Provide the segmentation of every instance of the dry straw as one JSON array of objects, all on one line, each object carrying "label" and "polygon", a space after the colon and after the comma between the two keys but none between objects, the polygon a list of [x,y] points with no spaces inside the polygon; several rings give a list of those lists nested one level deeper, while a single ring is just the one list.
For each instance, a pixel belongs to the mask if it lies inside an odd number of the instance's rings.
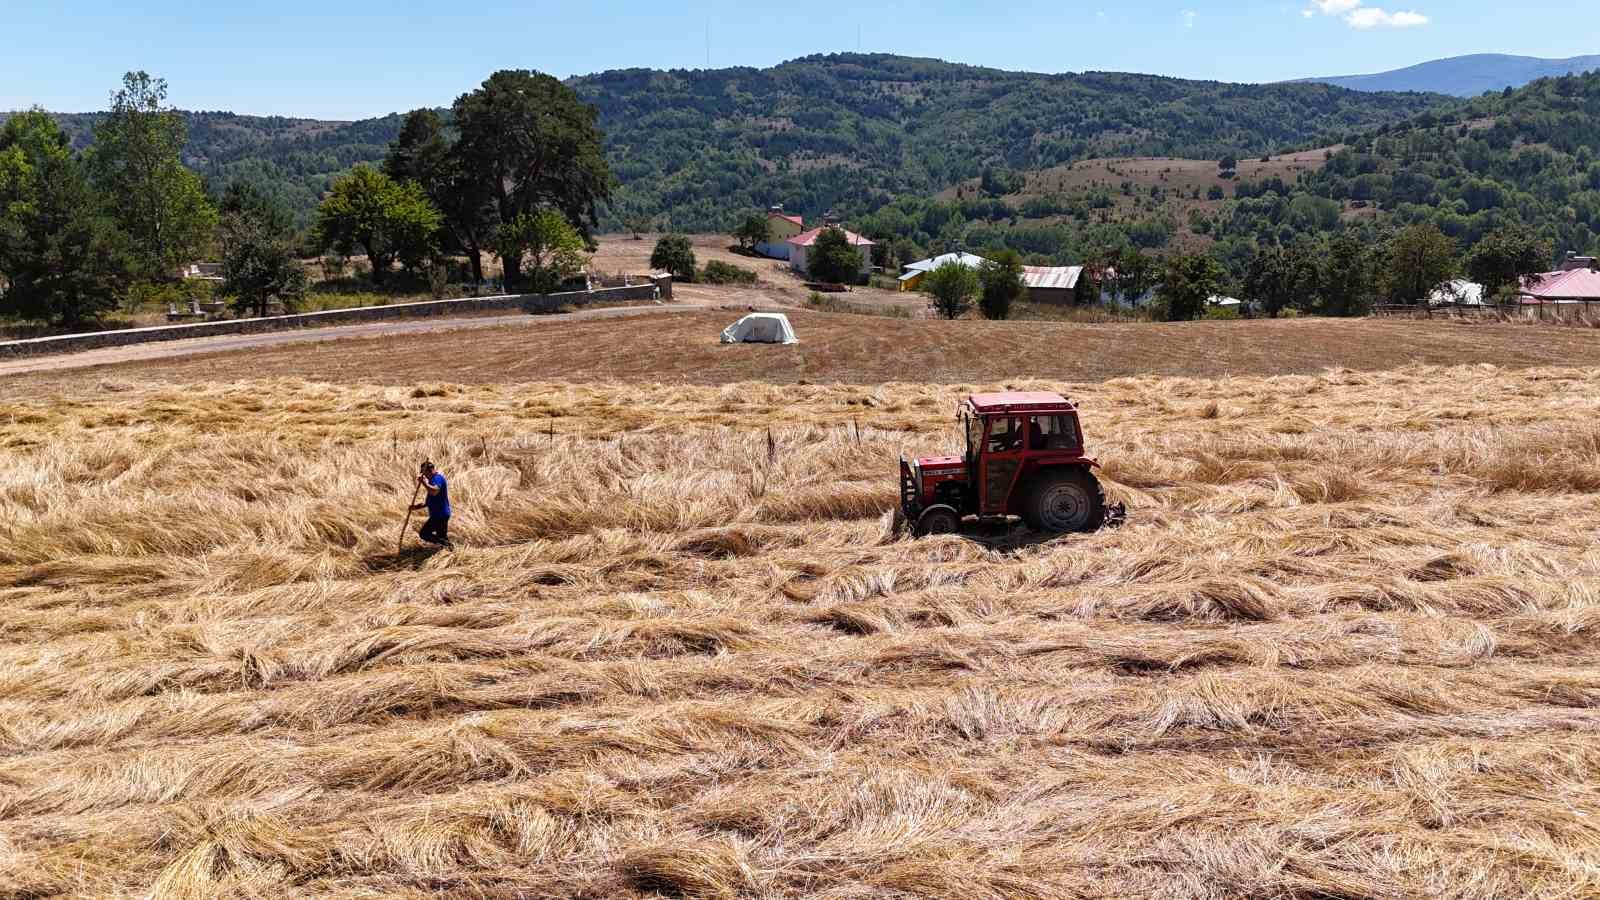
[{"label": "dry straw", "polygon": [[[1073,387],[1110,491],[1133,509],[1121,530],[1044,542],[1002,532],[908,542],[888,533],[895,456],[951,447],[955,386],[426,386],[417,390],[272,381],[166,386],[120,381],[103,391],[0,403],[0,896],[819,897],[1584,897],[1600,895],[1600,497],[1600,372],[1479,367],[1216,380],[1137,378]],[[417,459],[428,456],[451,478],[456,552],[394,551],[394,531]]]}]

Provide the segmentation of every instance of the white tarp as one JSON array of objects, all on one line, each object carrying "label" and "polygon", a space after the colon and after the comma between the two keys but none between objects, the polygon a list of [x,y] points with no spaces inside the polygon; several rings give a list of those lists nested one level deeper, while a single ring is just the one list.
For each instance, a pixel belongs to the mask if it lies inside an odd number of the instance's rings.
[{"label": "white tarp", "polygon": [[745,342],[791,344],[797,344],[798,340],[786,315],[779,313],[753,313],[745,316],[725,329],[721,335],[721,342],[726,344]]},{"label": "white tarp", "polygon": [[1430,293],[1429,300],[1430,304],[1435,306],[1446,305],[1483,306],[1484,285],[1463,279],[1459,279],[1443,283]]}]

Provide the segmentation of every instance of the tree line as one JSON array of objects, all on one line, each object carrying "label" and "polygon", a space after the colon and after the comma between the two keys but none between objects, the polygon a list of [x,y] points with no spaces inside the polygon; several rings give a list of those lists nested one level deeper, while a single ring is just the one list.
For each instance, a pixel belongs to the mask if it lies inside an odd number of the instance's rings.
[{"label": "tree line", "polygon": [[214,254],[222,262],[222,292],[240,313],[263,315],[277,307],[291,312],[306,293],[309,276],[300,260],[305,253],[366,254],[374,284],[384,285],[395,269],[437,285],[451,256],[465,255],[474,284],[483,280],[483,253],[500,258],[508,286],[548,292],[582,270],[592,231],[615,183],[601,151],[596,112],[556,78],[529,71],[497,71],[478,88],[457,98],[448,122],[426,108],[409,114],[380,167],[358,165],[330,185],[307,233],[296,229],[292,209],[247,179],[214,191],[181,160],[188,134],[185,116],[166,104],[167,82],[141,71],[128,73],[105,114],[94,118],[92,143],[78,151],[55,117],[38,108],[9,116],[0,127],[0,316],[78,326],[122,308],[147,285],[175,282],[182,266]]},{"label": "tree line", "polygon": [[0,315],[78,324],[117,308],[134,281],[165,278],[209,244],[220,219],[199,178],[178,160],[186,134],[182,118],[165,105],[166,83],[141,71],[126,74],[121,88],[112,94],[109,113],[95,125],[93,146],[78,153],[52,116],[37,108],[9,117],[0,128]]}]

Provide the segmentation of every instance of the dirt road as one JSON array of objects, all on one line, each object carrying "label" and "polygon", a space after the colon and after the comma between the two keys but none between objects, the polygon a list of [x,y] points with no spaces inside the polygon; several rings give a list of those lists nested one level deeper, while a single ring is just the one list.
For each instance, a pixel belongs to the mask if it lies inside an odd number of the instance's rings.
[{"label": "dirt road", "polygon": [[451,318],[442,317],[379,322],[298,330],[207,337],[98,349],[74,353],[0,361],[0,377],[30,373],[65,370],[286,345],[366,338],[375,338],[577,320],[623,317],[649,313],[702,310],[712,305],[705,297],[696,297],[672,303],[598,308],[544,315],[514,314]]}]

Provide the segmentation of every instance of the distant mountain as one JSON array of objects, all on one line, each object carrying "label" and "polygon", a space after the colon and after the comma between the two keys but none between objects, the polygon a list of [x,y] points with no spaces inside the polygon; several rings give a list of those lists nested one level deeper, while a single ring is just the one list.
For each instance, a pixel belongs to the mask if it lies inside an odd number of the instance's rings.
[{"label": "distant mountain", "polygon": [[1476,54],[1436,60],[1396,70],[1373,74],[1299,79],[1291,83],[1323,83],[1360,91],[1419,91],[1473,98],[1485,92],[1521,87],[1540,78],[1557,77],[1600,69],[1600,55],[1579,56],[1567,59],[1549,59],[1498,54]]}]

